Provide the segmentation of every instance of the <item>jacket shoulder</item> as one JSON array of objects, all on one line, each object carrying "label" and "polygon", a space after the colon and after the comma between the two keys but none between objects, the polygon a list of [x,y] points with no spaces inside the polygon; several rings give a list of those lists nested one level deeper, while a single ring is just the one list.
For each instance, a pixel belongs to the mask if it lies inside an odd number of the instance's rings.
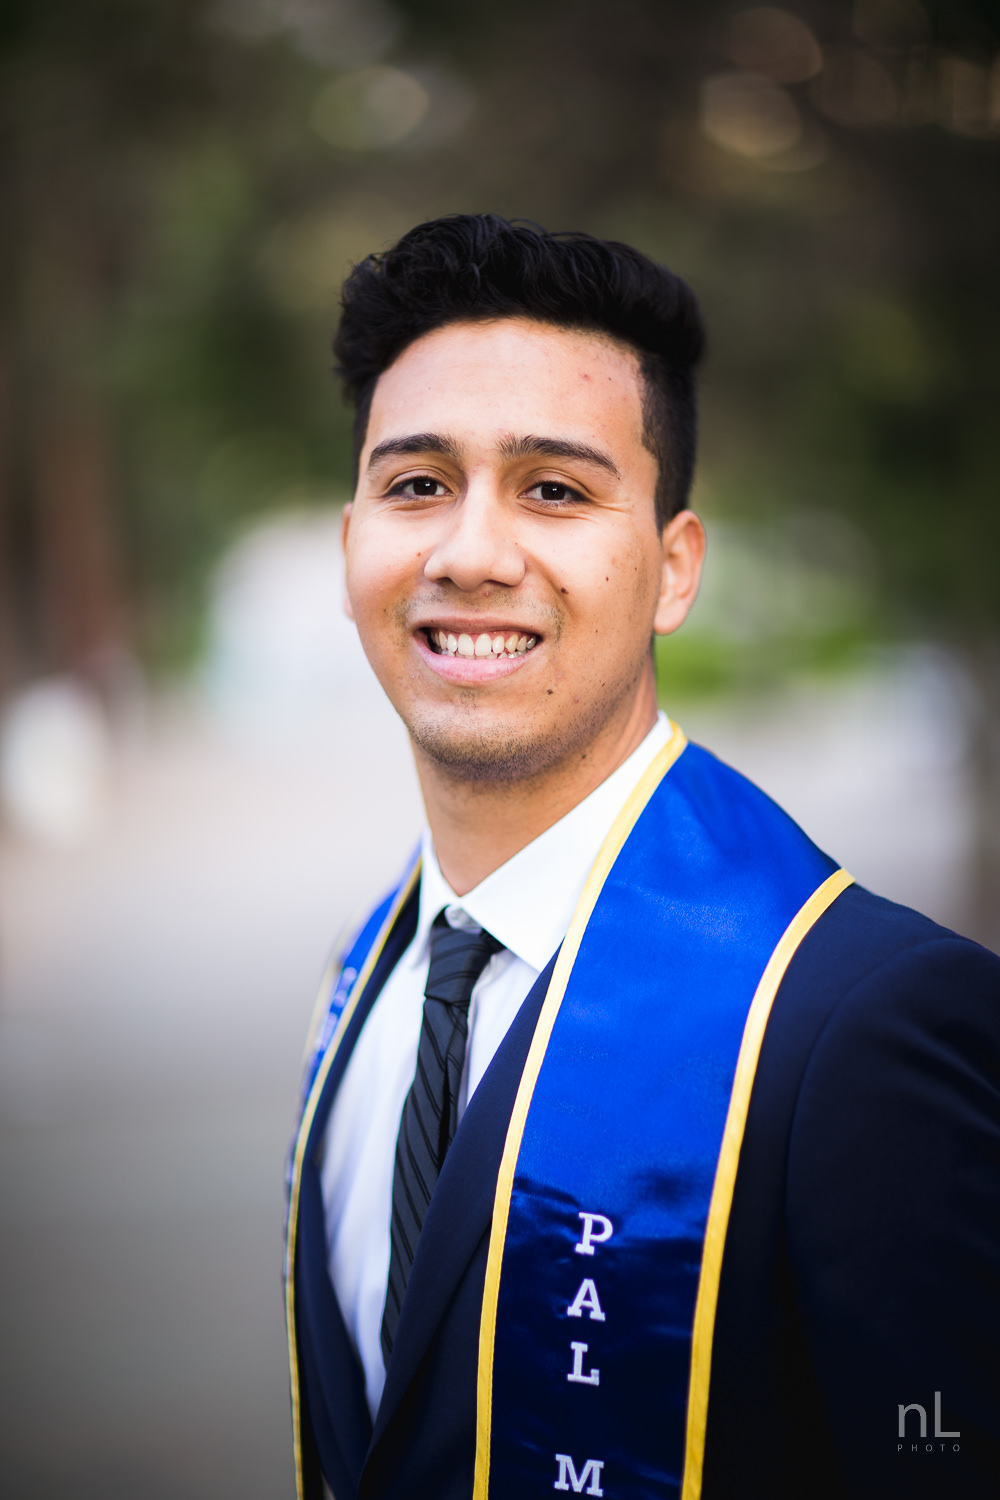
[{"label": "jacket shoulder", "polygon": [[946,1028],[996,1035],[1000,1024],[1000,957],[910,909],[884,899],[858,886],[848,887],[810,929],[792,958],[772,1007],[757,1069],[747,1128],[748,1135],[777,1130],[787,1135],[805,1082],[816,1087],[842,1045],[852,1050],[852,1075],[863,1069],[892,1033],[901,1045],[900,1031],[934,1033]]},{"label": "jacket shoulder", "polygon": [[[1000,1259],[992,1229],[1000,1207],[1000,958],[918,914],[858,888],[848,888],[802,941],[774,1001],[751,1098],[720,1283],[706,1468],[707,1489],[723,1495],[739,1478],[726,1454],[754,1455],[760,1484],[738,1490],[747,1498],[798,1485],[815,1497],[848,1494],[890,1500],[954,1493],[986,1495],[998,1461],[997,1408],[1000,1380],[982,1376],[1000,1333]],[[930,1408],[941,1391],[949,1427],[962,1431],[961,1453],[924,1455],[919,1469],[897,1447],[897,1408],[912,1401]]]},{"label": "jacket shoulder", "polygon": [[986,978],[1000,976],[1000,958],[979,945],[911,909],[876,895],[859,885],[849,886],[814,926],[801,945],[786,975],[786,986],[793,992],[802,988],[831,1000],[845,988],[918,948],[929,950],[940,946],[940,957],[960,966],[967,963]]}]

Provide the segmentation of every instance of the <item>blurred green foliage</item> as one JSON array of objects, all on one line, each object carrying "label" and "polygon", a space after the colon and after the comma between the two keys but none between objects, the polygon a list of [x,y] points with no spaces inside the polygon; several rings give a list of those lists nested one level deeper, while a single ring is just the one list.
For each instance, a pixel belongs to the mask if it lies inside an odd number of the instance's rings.
[{"label": "blurred green foliage", "polygon": [[[865,630],[901,630],[969,640],[997,630],[997,476],[1000,202],[1000,8],[996,4],[810,0],[781,9],[673,0],[506,0],[394,0],[7,0],[0,12],[0,178],[6,210],[0,265],[0,615],[7,680],[90,660],[111,640],[124,641],[154,663],[191,649],[210,566],[255,513],[342,496],[349,484],[348,420],[327,372],[339,282],[351,262],[427,216],[486,209],[629,240],[687,275],[702,298],[709,325],[700,506],[761,539],[796,577],[816,580],[809,547],[827,548],[826,576],[843,606],[810,626],[808,601],[780,630],[706,625],[676,657],[675,670],[704,685],[806,662],[841,658]],[[837,517],[842,546],[800,519]]]}]

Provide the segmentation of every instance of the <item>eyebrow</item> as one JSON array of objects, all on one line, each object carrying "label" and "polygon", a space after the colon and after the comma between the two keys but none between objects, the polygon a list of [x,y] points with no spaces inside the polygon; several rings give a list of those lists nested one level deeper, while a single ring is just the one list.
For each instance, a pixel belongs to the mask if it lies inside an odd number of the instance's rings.
[{"label": "eyebrow", "polygon": [[501,457],[507,460],[527,457],[560,458],[582,461],[600,467],[619,480],[623,477],[609,455],[602,450],[576,441],[538,436],[531,434],[523,436],[509,436],[502,438],[498,446]]},{"label": "eyebrow", "polygon": [[460,446],[455,440],[444,435],[429,433],[419,433],[397,438],[387,439],[375,445],[370,455],[367,466],[370,470],[386,457],[417,455],[430,452],[437,453],[459,462],[461,455]]},{"label": "eyebrow", "polygon": [[[500,457],[506,461],[527,457],[560,458],[587,462],[603,469],[620,481],[622,475],[610,456],[602,450],[576,441],[528,434],[521,436],[508,435],[500,439],[498,446]],[[375,445],[370,455],[367,466],[370,470],[387,457],[413,456],[425,453],[438,453],[457,462],[461,460],[461,447],[454,439],[442,434],[428,432],[387,439]]]}]

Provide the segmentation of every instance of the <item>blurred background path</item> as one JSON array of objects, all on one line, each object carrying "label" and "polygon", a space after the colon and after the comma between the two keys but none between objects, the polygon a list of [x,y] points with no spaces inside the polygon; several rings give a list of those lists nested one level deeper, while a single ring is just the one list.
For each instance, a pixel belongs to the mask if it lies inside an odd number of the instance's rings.
[{"label": "blurred background path", "polygon": [[200,709],[187,703],[158,710],[142,742],[118,768],[96,831],[69,851],[8,844],[1,853],[3,1013],[0,1029],[0,1257],[6,1273],[0,1340],[0,1491],[10,1499],[40,1495],[274,1497],[291,1492],[280,1264],[283,1160],[294,1116],[299,1059],[318,978],[336,932],[368,894],[390,879],[417,827],[413,786],[396,733],[371,706],[344,704],[344,724],[302,753],[264,751],[231,741]]}]

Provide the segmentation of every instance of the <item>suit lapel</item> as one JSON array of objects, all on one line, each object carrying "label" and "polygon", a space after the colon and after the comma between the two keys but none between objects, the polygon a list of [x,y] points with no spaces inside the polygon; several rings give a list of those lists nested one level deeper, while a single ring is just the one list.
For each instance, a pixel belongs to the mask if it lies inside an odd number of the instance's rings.
[{"label": "suit lapel", "polygon": [[389,935],[340,1042],[326,1079],[310,1128],[303,1159],[295,1274],[297,1327],[306,1399],[313,1435],[325,1473],[336,1494],[355,1493],[371,1428],[362,1367],[354,1350],[328,1274],[325,1220],[320,1179],[320,1164],[330,1110],[361,1030],[389,974],[409,944],[416,926],[418,903],[416,887]]},{"label": "suit lapel", "polygon": [[423,1226],[401,1312],[369,1455],[381,1440],[416,1373],[461,1278],[491,1224],[497,1178],[510,1117],[528,1051],[555,962],[555,955],[529,992],[468,1105],[447,1156]]}]

